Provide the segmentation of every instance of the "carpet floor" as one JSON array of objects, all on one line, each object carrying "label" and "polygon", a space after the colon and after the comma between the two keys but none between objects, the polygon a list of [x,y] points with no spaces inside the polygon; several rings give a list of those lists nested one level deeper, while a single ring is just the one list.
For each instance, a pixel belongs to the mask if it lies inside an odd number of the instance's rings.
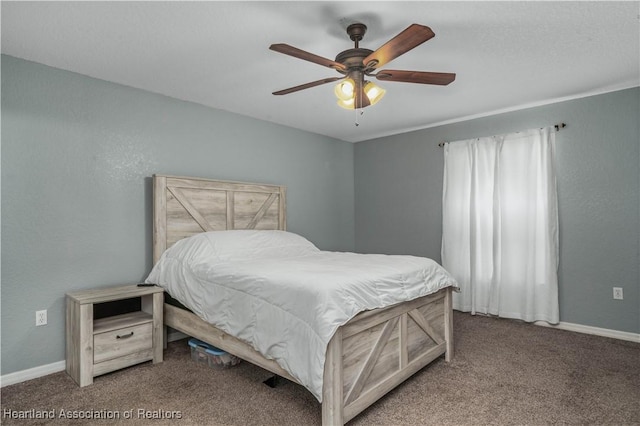
[{"label": "carpet floor", "polygon": [[[640,425],[640,344],[537,326],[517,321],[478,316],[454,312],[455,358],[450,364],[439,358],[409,379],[351,421],[348,425]],[[1,391],[2,424],[72,424],[233,425],[319,425],[321,421],[321,406],[310,393],[300,386],[286,381],[273,388],[261,383],[272,374],[246,362],[225,370],[214,369],[192,361],[186,339],[169,343],[163,364],[146,363],[95,378],[93,385],[81,388],[64,372],[5,387]],[[34,416],[46,416],[50,418],[38,419]]]}]

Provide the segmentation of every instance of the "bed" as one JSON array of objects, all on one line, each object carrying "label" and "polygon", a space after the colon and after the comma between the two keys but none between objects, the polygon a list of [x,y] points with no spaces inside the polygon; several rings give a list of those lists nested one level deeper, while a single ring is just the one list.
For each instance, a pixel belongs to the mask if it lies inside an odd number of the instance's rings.
[{"label": "bed", "polygon": [[[453,358],[452,284],[431,293],[389,306],[359,312],[335,330],[326,344],[321,373],[320,394],[316,396],[322,405],[322,425],[344,424],[426,365],[443,355],[447,362]],[[155,265],[167,249],[186,238],[214,231],[254,229],[259,230],[286,231],[286,191],[284,186],[223,181],[197,178],[153,175],[153,259]],[[282,377],[309,388],[275,360],[260,353],[251,345],[204,320],[190,310],[164,302],[164,325],[211,344]]]}]

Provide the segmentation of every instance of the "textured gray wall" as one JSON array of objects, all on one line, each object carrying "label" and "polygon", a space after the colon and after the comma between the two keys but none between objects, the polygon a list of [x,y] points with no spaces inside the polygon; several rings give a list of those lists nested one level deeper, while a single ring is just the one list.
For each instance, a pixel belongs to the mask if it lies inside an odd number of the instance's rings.
[{"label": "textured gray wall", "polygon": [[[2,55],[2,147],[1,158],[2,230],[1,337],[3,374],[64,360],[64,294],[69,291],[143,280],[151,266],[151,174],[160,173],[285,184],[288,188],[288,227],[306,236],[323,249],[416,254],[439,259],[441,230],[442,151],[437,142],[510,132],[565,121],[570,126],[558,134],[558,184],[560,196],[561,251],[560,282],[561,320],[630,332],[640,332],[639,263],[638,245],[640,224],[639,89],[634,89],[469,121],[356,144],[351,144],[8,57]],[[35,310],[49,310],[49,326],[35,328]],[[611,286],[624,286],[625,301],[612,301]]]},{"label": "textured gray wall", "polygon": [[[2,151],[1,155],[2,211],[2,250],[1,317],[2,375],[64,360],[64,294],[69,291],[138,281],[143,279],[151,268],[151,175],[158,173],[287,185],[288,229],[306,236],[324,250],[354,250],[353,144],[348,143],[122,86],[2,55]],[[48,309],[48,326],[35,328],[35,310]]]},{"label": "textured gray wall", "polygon": [[[636,333],[640,332],[640,259],[639,250],[640,228],[640,161],[639,146],[640,88],[630,89],[457,123],[358,143],[355,150],[356,250],[362,252],[404,253],[427,256],[439,260],[442,228],[442,189],[443,153],[437,143],[511,132],[565,122],[569,126],[557,134],[557,179],[559,199],[560,245],[559,287],[561,321]],[[624,288],[624,301],[612,300],[613,286]]]}]

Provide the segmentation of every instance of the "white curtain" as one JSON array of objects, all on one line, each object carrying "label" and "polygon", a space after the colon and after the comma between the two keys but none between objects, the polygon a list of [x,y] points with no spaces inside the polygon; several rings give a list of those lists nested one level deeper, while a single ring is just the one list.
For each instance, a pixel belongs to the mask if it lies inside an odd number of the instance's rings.
[{"label": "white curtain", "polygon": [[490,314],[508,318],[555,323],[559,321],[557,273],[558,261],[558,227],[557,198],[554,159],[555,134],[550,127],[511,134],[447,143],[444,148],[443,223],[442,264],[458,281],[462,292],[454,294],[454,308],[465,312]]}]

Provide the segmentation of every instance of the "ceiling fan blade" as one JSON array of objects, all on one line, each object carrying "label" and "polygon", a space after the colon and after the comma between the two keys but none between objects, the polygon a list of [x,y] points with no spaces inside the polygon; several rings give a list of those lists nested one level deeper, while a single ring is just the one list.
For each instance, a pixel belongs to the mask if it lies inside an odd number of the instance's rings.
[{"label": "ceiling fan blade", "polygon": [[416,71],[393,70],[380,70],[375,76],[378,80],[385,81],[402,82],[441,85],[447,85],[454,81],[456,77],[455,73],[422,72]]},{"label": "ceiling fan blade", "polygon": [[342,79],[345,77],[330,77],[332,78],[327,78],[300,85],[293,87],[274,92],[273,91],[273,95],[283,95],[310,88]]},{"label": "ceiling fan blade", "polygon": [[330,59],[319,56],[294,47],[289,45],[280,43],[281,44],[273,44],[268,48],[274,51],[305,60],[327,67],[342,71],[346,70],[345,65]]},{"label": "ceiling fan blade", "polygon": [[436,35],[429,27],[417,24],[412,24],[407,28],[368,56],[362,61],[366,68],[375,69],[391,61],[401,55],[430,39]]}]

